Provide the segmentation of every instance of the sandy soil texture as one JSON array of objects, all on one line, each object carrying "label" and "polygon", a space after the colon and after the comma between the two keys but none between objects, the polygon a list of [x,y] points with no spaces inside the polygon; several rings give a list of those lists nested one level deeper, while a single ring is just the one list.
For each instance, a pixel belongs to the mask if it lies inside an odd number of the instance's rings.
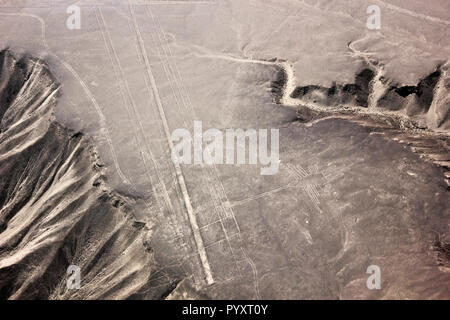
[{"label": "sandy soil texture", "polygon": [[[62,0],[0,1],[0,261],[0,298],[5,299],[165,299],[450,299],[450,141],[449,58],[450,4],[444,0],[346,0],[239,0],[177,1],[118,0],[78,1],[81,28],[71,29],[66,26],[70,1]],[[201,121],[204,129],[279,129],[279,171],[273,175],[261,175],[261,164],[177,164],[172,161],[171,133],[178,129],[194,130],[194,121]],[[369,5],[378,5],[381,11],[381,29],[372,31],[366,26]],[[81,268],[81,289],[67,289],[67,269],[71,264]],[[369,290],[367,268],[375,265],[381,269],[381,289]]]}]

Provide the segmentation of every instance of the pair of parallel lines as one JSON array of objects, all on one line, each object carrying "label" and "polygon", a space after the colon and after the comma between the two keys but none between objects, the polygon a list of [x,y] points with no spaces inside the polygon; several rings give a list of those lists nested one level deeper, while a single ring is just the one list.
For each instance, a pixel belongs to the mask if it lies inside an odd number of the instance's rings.
[{"label": "pair of parallel lines", "polygon": [[[129,8],[131,20],[133,24],[137,39],[141,56],[144,60],[144,65],[150,86],[146,83],[148,91],[153,94],[153,95],[159,114],[170,151],[171,153],[174,148],[168,123],[154,75],[150,64],[146,47],[138,24],[136,18],[133,3],[129,0]],[[187,212],[189,221],[191,225],[192,231],[207,284],[211,286],[214,282],[210,266],[196,217],[193,209],[183,173],[180,164],[174,162],[173,164],[179,187],[183,196],[184,202]]]},{"label": "pair of parallel lines", "polygon": [[[144,166],[146,174],[150,183],[154,197],[159,208],[159,213],[163,214],[165,208],[170,213],[169,217],[173,218],[174,210],[171,201],[165,186],[159,173],[160,171],[156,160],[150,147],[138,112],[122,67],[108,30],[106,24],[104,17],[100,8],[96,7],[94,11],[96,16],[99,27],[101,31],[107,53],[111,62],[119,87],[123,102],[128,114],[129,119],[138,125],[139,130],[134,128],[134,138],[139,149]],[[147,158],[144,154],[145,150],[150,158],[157,180],[155,184],[151,174]],[[170,226],[177,238],[182,239],[182,232],[178,229],[174,229],[178,225],[173,223]],[[146,201],[147,210],[151,213],[152,211],[151,205]],[[142,136],[145,147],[139,141],[139,134]],[[184,248],[184,243],[181,244]]]},{"label": "pair of parallel lines", "polygon": [[[177,105],[180,110],[180,114],[183,114],[180,108],[184,108],[186,114],[196,116],[194,108],[189,96],[186,92],[181,74],[176,63],[173,68],[170,61],[173,56],[169,45],[160,36],[165,34],[158,19],[158,18],[153,15],[147,6],[147,14],[152,19],[153,23],[157,29],[158,38],[161,45],[161,49],[160,51],[158,43],[152,33],[152,38],[157,49],[160,60],[162,60],[163,67],[170,85]],[[234,261],[236,261],[227,230],[224,225],[223,220],[226,216],[230,216],[234,217],[234,214],[222,214],[226,209],[223,205],[223,200],[219,199],[226,197],[223,186],[216,175],[216,184],[211,181],[213,173],[211,173],[211,168],[208,167],[208,177],[206,177],[202,169],[202,178],[205,181],[206,185],[214,204],[214,208],[217,212],[219,216],[218,223],[220,223],[223,232]],[[234,219],[239,233],[240,231],[237,223]],[[191,125],[184,124],[187,127],[191,127]],[[178,89],[174,89],[173,83]],[[200,166],[205,170],[205,166]],[[205,229],[204,225],[201,229]],[[178,94],[179,100],[177,97]]]},{"label": "pair of parallel lines", "polygon": [[[232,256],[233,261],[238,271],[241,273],[237,265],[239,261],[236,259],[233,247],[231,246],[230,237],[239,236],[239,243],[242,243],[242,240],[239,226],[236,220],[234,213],[227,196],[223,185],[219,179],[216,166],[214,164],[212,167],[208,166],[206,168],[208,171],[208,177],[202,176],[208,185],[213,203],[214,209],[218,210],[219,220],[214,223],[220,222],[222,230],[226,238],[212,244],[213,245],[226,240]],[[178,93],[185,108],[187,113],[196,116],[195,110],[189,95],[186,91],[182,77],[177,65],[173,68],[170,62],[169,56],[173,58],[173,55],[169,45],[165,41],[161,40],[161,34],[165,34],[157,17],[154,16],[147,6],[147,13],[152,19],[155,25],[157,24],[159,29],[158,35],[166,61],[167,67],[163,64],[168,80],[172,84],[169,78],[171,73],[174,81],[178,88]],[[226,218],[231,218],[236,226],[237,232],[230,236],[225,226],[223,220]],[[240,249],[245,259],[250,265],[253,271],[256,282],[257,273],[255,265],[245,252],[244,248],[240,245]],[[259,296],[259,291],[256,285],[257,296]],[[161,52],[158,47],[159,55],[161,59]],[[212,182],[211,179],[216,180],[216,184]],[[206,167],[202,165],[203,170]],[[179,105],[178,99],[177,101],[178,107]]]}]

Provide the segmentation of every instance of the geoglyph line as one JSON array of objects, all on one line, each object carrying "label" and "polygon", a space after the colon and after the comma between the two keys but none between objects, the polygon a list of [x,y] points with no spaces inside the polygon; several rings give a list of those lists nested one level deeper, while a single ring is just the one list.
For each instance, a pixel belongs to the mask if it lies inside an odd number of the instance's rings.
[{"label": "geoglyph line", "polygon": [[[239,239],[241,238],[239,225],[236,220],[233,208],[230,204],[223,185],[218,176],[215,164],[211,167],[202,165],[202,168],[208,171],[209,173],[208,177],[203,176],[208,186],[213,204],[213,209],[217,212],[222,230],[226,238],[222,240],[227,242],[232,258],[238,271],[240,272],[234,250],[231,244],[230,238],[238,235]],[[158,34],[169,70],[169,74],[171,71],[182,102],[188,114],[193,114],[195,118],[195,110],[189,95],[186,91],[183,79],[176,63],[173,68],[170,63],[169,56],[173,58],[173,55],[169,45],[161,40],[160,33],[164,34],[164,32],[158,19],[159,18],[153,15],[147,6],[147,11],[151,16],[153,21],[157,23],[160,31]],[[224,219],[231,216],[237,229],[237,233],[230,236],[224,224]],[[248,260],[247,262],[254,265],[253,261]],[[245,249],[241,247],[240,250],[242,251]]]},{"label": "geoglyph line", "polygon": [[387,8],[393,11],[416,18],[422,19],[431,22],[445,25],[450,26],[450,21],[427,15],[419,13],[390,4],[384,1],[378,0],[374,0],[377,2],[381,4]]},{"label": "geoglyph line", "polygon": [[[238,271],[239,270],[235,253],[231,244],[229,233],[226,228],[223,220],[228,217],[232,218],[239,233],[240,233],[240,229],[235,217],[232,207],[228,205],[229,201],[222,183],[217,174],[217,169],[214,164],[212,167],[201,165],[202,169],[202,178],[207,186],[207,189],[213,202],[213,209],[218,215],[219,221],[232,257]],[[153,15],[149,7],[147,7],[147,13],[159,30],[157,30],[158,37],[164,57],[163,65],[167,78],[171,84],[172,90],[176,98],[175,92],[176,90],[181,100],[181,104],[184,108],[187,115],[192,114],[196,119],[196,112],[189,95],[184,85],[184,82],[176,62],[174,62],[174,67],[170,62],[170,58],[174,58],[169,45],[160,36],[165,34],[160,22],[157,16]],[[160,59],[162,59],[161,52],[157,44]],[[177,104],[180,108],[180,103],[178,99],[176,99]],[[171,82],[174,82],[175,89]],[[203,173],[206,169],[207,174]]]},{"label": "geoglyph line", "polygon": [[[110,34],[107,27],[102,11],[100,7],[96,7],[94,10],[97,20],[104,42],[106,50],[119,86],[124,106],[127,111],[129,119],[139,124],[133,131],[133,134],[141,156],[144,166],[146,175],[148,179],[159,210],[160,215],[164,215],[164,206],[171,213],[170,218],[172,219],[174,212],[168,193],[160,176],[158,167],[152,151],[146,138],[144,129],[132,95],[121,64]],[[170,225],[172,231],[176,236],[176,238],[182,239],[182,232],[175,222]],[[147,153],[153,166],[157,181],[155,184],[150,172],[150,166],[144,153]],[[153,212],[151,206],[146,199],[144,202],[149,213]],[[182,248],[186,247],[185,241],[181,243]],[[139,131],[143,140],[141,144],[139,137]]]},{"label": "geoglyph line", "polygon": [[[405,114],[399,112],[382,109],[373,105],[373,101],[384,91],[380,80],[375,87],[372,80],[370,91],[371,96],[370,98],[371,106],[368,108],[347,104],[341,104],[338,106],[328,106],[326,107],[316,103],[290,97],[296,86],[296,79],[294,65],[287,61],[275,59],[274,61],[260,60],[249,58],[243,58],[237,57],[227,54],[215,54],[194,52],[193,54],[200,58],[219,59],[242,63],[247,63],[276,66],[284,72],[286,77],[280,100],[280,104],[286,107],[290,107],[294,108],[305,107],[314,111],[328,114],[332,117],[348,115],[348,114],[363,115],[379,117],[390,117],[408,125],[415,125],[414,121]],[[361,52],[353,48],[353,44],[365,39],[350,42],[348,46],[351,54],[367,62],[376,72],[375,78],[381,78],[383,73],[383,66],[376,64],[375,60],[370,58],[369,53]],[[323,117],[314,121],[320,121],[324,119]],[[203,52],[206,50],[196,47]],[[442,132],[442,134],[449,135],[448,133]],[[316,123],[313,121],[308,124]]]},{"label": "geoglyph line", "polygon": [[[202,266],[205,274],[207,284],[210,285],[214,283],[210,265],[208,259],[195,214],[191,202],[182,170],[180,164],[173,163],[179,186],[182,192],[189,219]],[[144,42],[138,25],[136,19],[133,4],[129,1],[130,14],[132,19],[140,49],[141,51],[148,77],[150,81],[151,87],[164,129],[169,147],[171,153],[174,148],[171,138],[171,134],[161,99],[150,64]]]},{"label": "geoglyph line", "polygon": [[41,35],[45,50],[48,50],[47,54],[55,58],[74,76],[81,86],[84,92],[91,102],[95,110],[99,117],[100,124],[104,127],[102,134],[106,140],[110,150],[114,165],[119,176],[128,187],[129,188],[134,190],[133,184],[129,180],[121,170],[116,152],[112,142],[110,133],[108,128],[106,125],[106,119],[102,111],[102,109],[80,75],[76,72],[70,64],[60,58],[56,55],[50,52],[50,48],[47,42],[46,35],[46,28],[45,21],[39,16],[33,14],[23,13],[0,13],[0,15],[7,16],[14,16],[27,17],[32,18],[38,20],[41,25]]}]

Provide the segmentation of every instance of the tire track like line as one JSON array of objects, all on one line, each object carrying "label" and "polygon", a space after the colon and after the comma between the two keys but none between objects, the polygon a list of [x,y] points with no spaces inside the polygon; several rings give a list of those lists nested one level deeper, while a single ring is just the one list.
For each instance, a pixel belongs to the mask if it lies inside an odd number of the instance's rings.
[{"label": "tire track like line", "polygon": [[[189,249],[190,247],[185,240],[185,236],[181,230],[181,225],[176,219],[176,212],[173,207],[165,185],[159,173],[161,169],[151,152],[149,152],[159,184],[157,184],[157,191],[155,192],[152,184],[152,191],[154,191],[157,196],[155,197],[161,211],[155,213],[162,219],[168,218],[164,215],[162,202],[166,202],[166,207],[169,213],[169,221],[168,226],[170,229],[170,233],[176,235],[168,240],[169,241],[185,250],[186,254],[184,254],[182,258],[177,257],[174,261],[181,263],[181,267],[185,270],[183,264],[187,259],[193,256]],[[127,20],[129,31],[134,32],[130,16],[127,16],[116,9],[114,11]],[[139,63],[143,64],[144,60],[140,53],[140,49],[136,40],[134,44]],[[179,193],[179,189],[175,188],[177,195],[177,199],[181,199],[182,197]],[[144,79],[147,89],[149,85],[145,76]],[[164,137],[161,141],[162,142],[166,141]],[[158,128],[158,132],[164,135]],[[144,138],[147,141],[145,134],[143,133]],[[164,199],[160,201],[161,195]],[[144,156],[141,150],[142,158]],[[155,116],[158,117],[158,116],[155,112]]]},{"label": "tire track like line", "polygon": [[[147,13],[152,19],[155,26],[158,25],[159,30],[158,34],[159,44],[161,45],[165,63],[163,62],[164,69],[168,80],[171,84],[172,90],[178,105],[180,107],[173,85],[174,82],[181,101],[187,115],[192,114],[196,119],[195,111],[192,105],[187,102],[186,98],[187,94],[183,91],[185,91],[179,70],[175,64],[179,78],[177,79],[175,72],[170,62],[169,56],[174,57],[170,51],[170,48],[161,37],[164,32],[158,19],[158,18],[153,15],[147,6]],[[218,186],[211,181],[212,177],[206,177],[203,170],[202,173],[202,179],[206,185],[214,204],[214,208],[219,217],[219,221],[236,267],[238,271],[235,255],[226,229],[223,222],[224,217],[222,212],[226,211],[221,200],[217,198],[217,194],[219,194]],[[162,60],[161,50],[155,40],[154,41],[158,50],[159,58]],[[205,165],[201,165],[201,169],[205,169]],[[236,222],[237,228],[240,233],[239,227]],[[192,128],[185,123],[186,127]],[[210,171],[209,166],[206,170]],[[213,189],[217,192],[212,192]],[[217,179],[218,183],[221,181]]]},{"label": "tire track like line", "polygon": [[100,106],[87,86],[75,70],[65,61],[61,60],[62,64],[71,72],[80,84],[91,101],[100,119],[100,123],[103,127],[105,132],[104,136],[110,148],[114,163],[119,176],[124,182],[130,186],[132,186],[132,184],[122,171],[119,164],[118,158],[111,139],[111,135],[109,130],[106,124],[106,119],[102,111]]},{"label": "tire track like line", "polygon": [[127,186],[130,189],[134,191],[133,185],[125,175],[121,169],[119,163],[117,155],[112,142],[110,133],[108,128],[106,125],[106,119],[99,104],[98,103],[92,93],[78,73],[75,71],[71,65],[56,55],[50,52],[50,48],[47,42],[46,35],[46,28],[45,21],[39,16],[33,14],[21,13],[0,13],[0,15],[7,16],[12,16],[29,17],[38,20],[41,25],[41,35],[44,46],[47,51],[47,54],[57,59],[75,78],[81,86],[84,92],[91,102],[95,110],[99,117],[100,124],[104,128],[100,131],[102,135],[106,140],[109,147],[114,164],[114,166],[119,176]]},{"label": "tire track like line", "polygon": [[[146,140],[145,133],[142,123],[139,119],[139,115],[127,81],[125,79],[125,75],[110,35],[103,15],[101,10],[98,6],[95,11],[96,18],[100,28],[107,52],[109,57],[117,80],[119,84],[119,89],[121,93],[124,105],[127,111],[130,120],[139,124],[140,133],[144,140],[145,149],[143,148],[138,138],[138,132],[136,128],[134,130],[134,138],[139,149],[146,173],[147,178],[148,178],[159,209],[159,213],[160,215],[164,213],[164,206],[161,202],[160,195],[163,194],[163,201],[167,210],[171,213],[171,218],[174,211],[169,198],[165,196],[167,193],[158,173],[159,171],[153,154]],[[145,150],[150,157],[158,179],[157,184],[159,190],[164,190],[159,193],[150,173],[149,165],[144,154]],[[174,238],[178,238],[182,239],[182,234],[179,228],[173,229],[174,226],[171,223],[172,232],[177,236]],[[149,203],[145,201],[146,206],[149,213],[153,212]],[[182,246],[185,250],[185,244],[183,241]],[[130,104],[132,108],[132,112],[130,109]],[[127,94],[125,95],[124,90]]]},{"label": "tire track like line", "polygon": [[[171,64],[170,65],[170,60],[169,56],[173,57],[171,50],[169,45],[162,40],[161,41],[160,33],[159,35],[160,42],[164,47],[163,43],[165,44],[166,50],[163,49],[168,67],[171,71],[173,78],[178,87],[178,91],[182,101],[188,114],[193,114],[195,119],[196,113],[191,100],[189,94],[187,94],[184,86],[184,82],[181,76],[181,74],[175,62],[175,71]],[[164,34],[164,32],[159,21],[157,17],[155,18],[153,14],[147,9],[155,23],[157,23],[159,27],[161,33]],[[219,183],[222,187],[222,192],[224,192],[223,184],[220,181],[216,175],[218,185]],[[214,188],[218,187],[215,184],[213,187]],[[221,193],[218,189],[216,193]],[[201,165],[203,169],[206,166]],[[213,165],[214,169],[217,168]],[[210,170],[208,165],[207,169]],[[204,181],[208,181],[209,184],[209,179]],[[226,196],[225,192],[223,196]],[[227,210],[224,207],[223,210]]]},{"label": "tire track like line", "polygon": [[[236,219],[232,205],[229,200],[223,185],[218,175],[217,167],[213,164],[212,168],[208,166],[207,169],[211,177],[215,178],[217,182],[216,183],[212,183],[209,178],[205,178],[209,186],[212,186],[207,189],[216,191],[210,193],[213,202],[214,208],[219,211],[218,213],[221,225],[235,265],[240,274],[242,275],[241,271],[238,267],[238,261],[235,255],[235,253],[231,245],[228,233],[223,223],[223,219],[227,217],[231,217],[237,229],[237,233],[233,234],[233,238],[237,235],[240,250],[245,258],[245,260],[251,267],[253,271],[255,284],[255,293],[257,298],[260,298],[258,278],[257,277],[258,273],[255,264],[246,252],[242,245],[243,241],[239,225]],[[189,114],[193,114],[195,118],[195,109],[188,93],[184,85],[184,81],[177,65],[175,61],[175,69],[178,76],[178,79],[177,79],[169,61],[168,55],[172,57],[173,55],[169,45],[167,43],[166,46],[168,53],[166,51],[166,60],[174,75],[175,81],[179,80],[177,84],[178,85],[180,94]],[[158,19],[156,16],[156,21],[162,34],[165,34]],[[154,21],[155,19],[147,6],[147,10]],[[224,218],[222,212],[226,213]]]},{"label": "tire track like line", "polygon": [[[180,93],[179,87],[177,91],[177,93],[173,83],[175,82],[171,81],[171,67],[168,61],[168,58],[162,44],[164,42],[162,42],[160,34],[158,32],[158,37],[159,41],[158,42],[153,33],[154,32],[150,32],[151,37],[154,44],[156,48],[158,56],[162,63],[161,63],[167,79],[169,83],[174,99],[177,106],[180,114],[183,114],[181,109],[183,104],[184,103],[180,103],[180,97],[182,101],[184,99]],[[186,122],[185,117],[183,117],[183,122],[185,127],[187,128],[189,127],[187,123]],[[160,43],[162,47],[162,52],[158,44]],[[162,53],[165,57],[165,59],[164,59],[162,57]],[[165,63],[164,64],[164,60],[167,62]],[[148,9],[147,12],[148,14]]]},{"label": "tire track like line", "polygon": [[[173,163],[179,186],[183,195],[185,204],[195,241],[205,276],[207,285],[212,285],[214,281],[206,252],[195,215],[192,206],[190,198],[184,178],[182,170],[180,165],[176,163]],[[151,84],[151,90],[153,93],[164,129],[171,153],[174,147],[169,127],[162,103],[153,73],[150,64],[143,39],[138,25],[136,19],[133,4],[129,0],[129,5],[130,13],[134,26],[137,38],[149,80]]]},{"label": "tire track like line", "polygon": [[[235,252],[231,245],[228,233],[223,223],[224,218],[221,212],[225,212],[225,217],[231,217],[237,229],[237,233],[233,234],[232,237],[237,236],[240,250],[245,258],[245,260],[252,268],[255,278],[255,293],[257,298],[260,298],[258,281],[257,276],[258,273],[255,264],[246,252],[242,245],[243,241],[240,228],[235,216],[232,203],[230,202],[223,185],[218,175],[218,168],[213,164],[212,169],[209,165],[206,168],[210,174],[210,176],[215,178],[217,182],[211,184],[215,191],[210,193],[214,204],[214,208],[219,209],[219,215],[221,226],[226,238],[232,256],[237,269],[242,276],[242,273],[238,267],[238,260],[235,256]],[[179,86],[181,89],[180,94],[185,95],[185,103],[189,108],[188,113],[189,111],[195,116],[195,109],[188,93],[184,85],[184,81],[177,65],[175,61],[174,63],[176,72],[178,76]],[[167,43],[166,45],[169,56],[173,57],[173,54],[169,45]],[[156,15],[156,20],[159,26],[161,33],[164,33],[158,18]],[[210,187],[211,185],[208,178],[206,179]]]},{"label": "tire track like line", "polygon": [[[181,227],[184,224],[176,220],[177,215],[168,192],[166,186],[163,181],[159,172],[163,170],[154,157],[150,151],[149,154],[150,154],[158,181],[158,190],[157,194],[160,196],[162,194],[167,207],[170,214],[169,217],[170,222],[169,227],[175,236],[169,240],[173,243],[181,243],[180,247],[185,250],[186,254],[183,257],[190,257],[191,255],[189,250],[190,246],[186,243],[185,236]],[[144,64],[144,59],[140,50],[139,45],[137,40],[134,43],[138,59],[141,64]],[[131,17],[120,13],[116,10],[121,16],[127,20],[130,32],[134,32],[134,28]],[[182,199],[183,197],[180,193],[179,188],[174,188],[177,195],[176,199]],[[166,140],[165,137],[165,133],[161,131],[158,126],[158,132],[164,137],[161,141],[162,143]],[[145,84],[147,89],[150,87],[147,78],[148,77],[144,77]],[[151,145],[148,140],[144,132],[143,135],[146,141],[147,145]],[[158,117],[157,112],[153,112],[156,118]],[[149,89],[150,97],[152,97],[151,91]],[[183,261],[188,260],[183,258]],[[165,216],[161,217],[165,219]]]},{"label": "tire track like line", "polygon": [[[123,84],[119,81],[119,77],[117,73],[116,65],[115,65],[111,56],[110,49],[108,46],[105,36],[104,32],[104,28],[106,31],[106,26],[103,20],[103,27],[101,24],[98,15],[97,11],[97,7],[93,8],[97,20],[98,26],[102,34],[102,37],[104,41],[106,52],[108,55],[115,74],[116,78],[119,83],[119,89],[127,111],[129,118],[131,118],[131,114],[128,107],[126,103],[126,99],[123,90]],[[136,144],[138,145],[136,134],[135,133],[134,139],[135,137]],[[133,185],[133,190],[136,190],[134,184]]]},{"label": "tire track like line", "polygon": [[450,26],[450,21],[427,15],[419,13],[397,6],[388,3],[384,1],[379,0],[375,0],[375,2],[377,2],[383,6],[393,11],[416,18],[426,20],[429,22]]},{"label": "tire track like line", "polygon": [[[236,226],[237,232],[232,235],[234,237],[238,234],[238,242],[241,244],[242,240],[240,228],[235,216],[232,206],[227,196],[223,185],[218,176],[217,168],[213,163],[213,167],[201,165],[201,169],[206,169],[209,175],[208,177],[202,172],[203,181],[207,184],[210,195],[213,202],[213,206],[218,215],[220,224],[229,248],[234,263],[237,270],[242,274],[238,266],[238,260],[235,255],[235,251],[231,245],[230,236],[224,224],[224,219],[231,218]],[[164,54],[166,62],[178,89],[179,94],[186,110],[187,114],[192,114],[196,117],[195,109],[188,93],[184,85],[184,81],[182,77],[176,62],[174,62],[174,68],[170,63],[170,58],[173,58],[173,54],[168,44],[161,38],[161,34],[164,35],[164,32],[157,16],[153,15],[148,6],[147,7],[147,13],[152,19],[154,23],[158,25],[159,30],[158,35]],[[245,249],[240,244],[239,248],[243,252]],[[254,266],[253,261],[248,261],[249,264]],[[249,259],[250,259],[247,254],[244,255]],[[166,75],[169,79],[169,74]],[[213,182],[214,178],[216,182]]]},{"label": "tire track like line", "polygon": [[[169,83],[174,99],[179,111],[179,114],[183,114],[182,109],[182,104],[177,96],[176,90],[174,86],[170,76],[170,69],[168,71],[169,63],[167,67],[163,61],[161,51],[158,45],[158,42],[152,32],[149,32],[152,40],[156,48],[159,59],[162,61],[162,66],[165,74]],[[180,189],[175,187],[175,191],[177,194],[177,199],[182,199],[184,198],[183,194],[180,194]],[[172,225],[179,230],[180,228],[180,223],[171,218]],[[182,121],[187,128],[188,126],[186,122],[184,117]],[[175,239],[182,238],[178,233]],[[159,33],[157,37],[161,40]],[[186,243],[183,243],[184,246],[187,246]],[[173,215],[175,217],[175,211]],[[140,49],[137,47],[138,51]],[[128,20],[131,22],[131,19]],[[144,63],[144,60],[141,61]],[[148,87],[147,80],[146,82]],[[178,232],[181,233],[181,231]]]}]

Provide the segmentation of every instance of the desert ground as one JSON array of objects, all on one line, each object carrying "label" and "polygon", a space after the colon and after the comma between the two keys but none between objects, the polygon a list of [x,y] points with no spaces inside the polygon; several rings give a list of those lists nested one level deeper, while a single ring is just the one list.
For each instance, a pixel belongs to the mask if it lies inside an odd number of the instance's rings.
[{"label": "desert ground", "polygon": [[[450,2],[443,0],[350,0],[184,0],[12,1],[0,1],[0,49],[2,53],[0,123],[0,297],[4,299],[161,299],[450,299],[450,200],[449,196],[450,70]],[[279,129],[279,171],[274,175],[261,175],[261,164],[173,164],[170,134],[180,127],[192,132],[195,121],[201,121],[204,129]],[[66,269],[71,265],[81,266],[81,289],[66,289]],[[374,290],[367,288],[367,267],[375,265],[381,269],[381,288]],[[381,29],[369,30],[367,8],[375,4],[381,9]],[[67,28],[68,6],[75,4],[80,10],[80,28]]]}]

